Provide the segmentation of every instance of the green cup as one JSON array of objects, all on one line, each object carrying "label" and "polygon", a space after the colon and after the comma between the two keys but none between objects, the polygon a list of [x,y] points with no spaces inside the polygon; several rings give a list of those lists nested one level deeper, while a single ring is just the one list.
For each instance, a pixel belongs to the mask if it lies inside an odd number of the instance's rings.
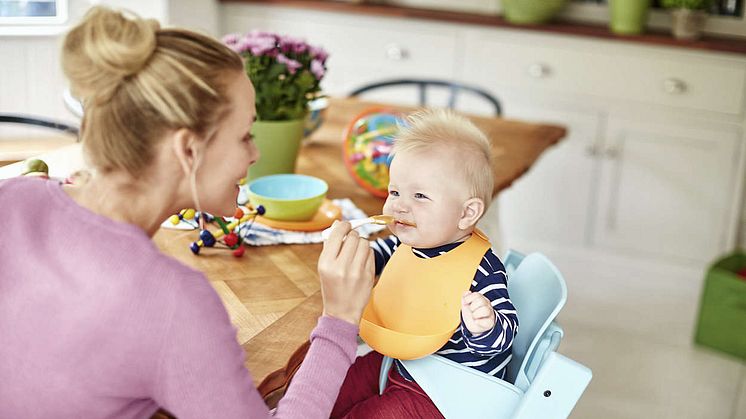
[{"label": "green cup", "polygon": [[612,32],[622,35],[634,35],[641,34],[644,30],[650,6],[650,0],[610,0],[609,8],[610,12],[610,28]]}]

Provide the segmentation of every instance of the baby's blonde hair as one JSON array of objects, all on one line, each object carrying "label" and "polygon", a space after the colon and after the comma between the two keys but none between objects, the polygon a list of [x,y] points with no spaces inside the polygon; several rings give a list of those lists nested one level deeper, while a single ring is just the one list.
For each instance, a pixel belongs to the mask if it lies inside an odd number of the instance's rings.
[{"label": "baby's blonde hair", "polygon": [[62,52],[62,64],[64,72],[70,82],[72,94],[82,101],[85,111],[81,133],[86,157],[95,168],[103,172],[123,169],[136,177],[152,161],[154,145],[169,131],[186,128],[206,138],[227,111],[229,101],[226,90],[229,71],[238,74],[244,69],[241,58],[226,46],[204,35],[182,29],[161,29],[156,20],[148,20],[96,5],[65,37]]},{"label": "baby's blonde hair", "polygon": [[405,152],[435,150],[443,151],[452,153],[453,158],[461,160],[462,174],[463,178],[470,189],[470,195],[481,199],[484,203],[486,211],[492,201],[493,179],[491,151],[490,142],[483,132],[466,118],[446,109],[430,109],[417,112],[408,116],[406,123],[400,129],[395,139],[392,154]]}]

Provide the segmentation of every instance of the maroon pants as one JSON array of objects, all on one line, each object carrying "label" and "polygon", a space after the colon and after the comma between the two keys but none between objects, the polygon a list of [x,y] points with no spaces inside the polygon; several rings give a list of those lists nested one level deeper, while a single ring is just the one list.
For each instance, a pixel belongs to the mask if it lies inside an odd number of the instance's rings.
[{"label": "maroon pants", "polygon": [[387,386],[383,394],[379,395],[379,375],[383,357],[380,353],[372,352],[358,358],[349,369],[330,418],[341,418],[352,419],[365,418],[369,419],[444,418],[431,400],[416,383],[407,381],[396,372],[396,367],[392,367],[389,373]]}]

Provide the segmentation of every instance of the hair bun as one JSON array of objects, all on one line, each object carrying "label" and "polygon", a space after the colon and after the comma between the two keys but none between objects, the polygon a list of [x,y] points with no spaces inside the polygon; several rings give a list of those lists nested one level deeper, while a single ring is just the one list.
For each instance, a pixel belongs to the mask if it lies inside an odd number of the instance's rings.
[{"label": "hair bun", "polygon": [[82,21],[71,30],[64,39],[62,61],[63,70],[70,81],[72,92],[86,103],[108,100],[123,80],[138,73],[147,63],[157,47],[156,33],[159,29],[158,21],[150,19],[142,19],[133,14],[126,16],[122,13],[105,7],[97,6],[90,9]]}]

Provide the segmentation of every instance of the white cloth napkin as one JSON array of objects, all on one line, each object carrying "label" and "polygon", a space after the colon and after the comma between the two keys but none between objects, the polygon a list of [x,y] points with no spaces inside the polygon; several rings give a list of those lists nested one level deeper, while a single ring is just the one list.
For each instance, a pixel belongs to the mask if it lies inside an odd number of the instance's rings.
[{"label": "white cloth napkin", "polygon": [[[278,244],[291,244],[322,243],[321,231],[313,232],[308,232],[292,231],[276,229],[263,225],[258,222],[254,222],[251,228],[243,227],[240,232],[246,244],[258,246]],[[349,199],[335,199],[332,202],[342,209],[342,218],[346,220],[366,218],[369,217]],[[358,228],[357,230],[361,237],[367,238],[372,234],[383,230],[386,226],[371,224],[367,224]]]}]

